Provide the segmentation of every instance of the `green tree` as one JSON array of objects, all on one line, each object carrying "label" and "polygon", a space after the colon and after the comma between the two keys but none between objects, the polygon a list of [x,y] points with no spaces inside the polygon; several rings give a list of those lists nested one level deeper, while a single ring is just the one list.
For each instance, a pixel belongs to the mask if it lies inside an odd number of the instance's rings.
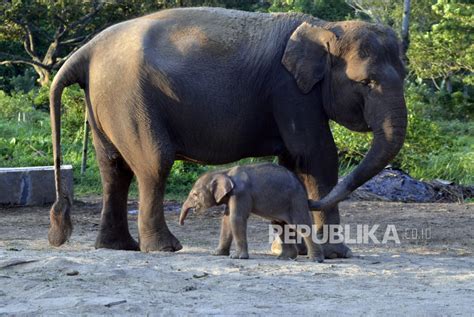
[{"label": "green tree", "polygon": [[401,5],[398,1],[384,0],[346,0],[346,2],[354,11],[356,17],[365,20],[371,20],[371,21],[387,25],[393,27],[396,23],[396,14],[394,14],[395,11],[400,10],[400,5]]},{"label": "green tree", "polygon": [[430,8],[437,17],[437,21],[432,25],[428,31],[415,33],[412,36],[411,41],[412,45],[409,51],[410,68],[420,79],[432,79],[437,87],[441,88],[437,81],[443,82],[447,91],[452,92],[451,82],[452,76],[460,76],[460,79],[466,84],[471,86],[474,82],[473,76],[474,66],[474,6],[467,1],[457,1],[439,0]]},{"label": "green tree", "polygon": [[309,14],[325,20],[332,21],[343,20],[354,13],[354,10],[343,0],[273,0],[268,2],[271,4],[269,11],[274,12],[300,12]]},{"label": "green tree", "polygon": [[[247,10],[253,10],[265,8],[269,6],[265,1],[255,0],[153,0],[141,1],[137,0],[117,1],[77,1],[73,0],[51,1],[30,0],[30,1],[13,0],[0,2],[0,15],[5,18],[0,28],[0,65],[28,65],[33,67],[39,77],[38,82],[43,86],[49,83],[52,72],[57,69],[79,48],[96,34],[108,26],[121,21],[165,8],[196,6],[219,6]],[[11,76],[12,72],[5,72]]]},{"label": "green tree", "polygon": [[0,65],[24,64],[32,66],[35,70],[39,77],[38,82],[42,85],[48,84],[52,71],[58,69],[70,55],[102,29],[112,24],[162,7],[159,2],[151,1],[98,1],[86,2],[70,0],[56,1],[26,1],[14,0],[0,2],[0,14],[4,19],[0,29],[0,42],[10,42],[21,43],[24,50],[20,51],[11,45],[0,45]]}]

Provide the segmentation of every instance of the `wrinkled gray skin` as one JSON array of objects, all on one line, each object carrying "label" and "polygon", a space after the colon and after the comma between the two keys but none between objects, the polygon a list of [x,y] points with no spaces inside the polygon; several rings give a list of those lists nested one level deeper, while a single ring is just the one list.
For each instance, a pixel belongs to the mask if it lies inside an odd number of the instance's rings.
[{"label": "wrinkled gray skin", "polygon": [[[355,189],[380,171],[397,154],[403,143],[406,129],[406,110],[403,91],[404,68],[399,58],[399,47],[393,31],[381,26],[355,21],[329,23],[306,15],[250,13],[216,8],[187,8],[167,10],[112,26],[98,35],[73,55],[58,72],[51,86],[51,109],[54,161],[56,172],[57,200],[51,209],[49,239],[52,245],[59,246],[68,239],[72,230],[70,215],[71,203],[61,184],[60,173],[60,102],[63,88],[76,82],[83,88],[103,185],[103,202],[102,217],[96,247],[100,248],[175,251],[181,249],[181,245],[168,229],[163,212],[163,201],[166,179],[176,158],[210,165],[233,162],[245,157],[278,156],[280,164],[295,172],[303,182],[310,198],[316,201],[311,207],[316,211],[313,216],[320,231],[323,224],[336,224],[340,222],[337,203]],[[374,136],[372,147],[358,167],[337,186],[338,170],[337,150],[329,127],[329,120],[333,120],[355,131],[372,131]],[[129,186],[134,174],[138,182],[140,198],[140,209],[138,218],[139,244],[129,234],[126,206]],[[343,257],[350,253],[344,244],[324,245],[326,257]]]},{"label": "wrinkled gray skin", "polygon": [[[195,183],[182,207],[179,222],[182,226],[190,209],[196,209],[201,212],[214,206],[225,204],[227,207],[222,220],[219,245],[213,255],[229,255],[232,241],[235,240],[236,252],[229,257],[240,259],[249,259],[247,240],[247,220],[251,213],[258,215],[280,225],[305,225],[311,229],[313,223],[308,205],[307,194],[300,180],[292,173],[285,168],[274,164],[255,164],[257,165],[238,166],[227,170],[210,172],[201,176]],[[320,245],[313,243],[310,232],[304,239],[310,260],[323,262],[324,256]],[[278,258],[296,258],[298,251],[295,244],[288,244],[282,243],[282,251]],[[283,241],[283,234],[279,237]]]}]

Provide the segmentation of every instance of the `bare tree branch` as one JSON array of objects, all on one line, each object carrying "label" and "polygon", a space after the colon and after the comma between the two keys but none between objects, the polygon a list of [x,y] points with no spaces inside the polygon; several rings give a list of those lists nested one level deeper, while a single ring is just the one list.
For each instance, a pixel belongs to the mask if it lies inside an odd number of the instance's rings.
[{"label": "bare tree branch", "polygon": [[104,4],[104,2],[96,2],[94,5],[93,10],[89,13],[85,15],[79,19],[69,25],[68,29],[72,29],[80,25],[86,24],[89,21],[101,10]]},{"label": "bare tree branch", "polygon": [[54,37],[54,40],[59,40],[70,31],[77,27],[82,26],[80,27],[85,27],[90,20],[101,10],[104,4],[103,2],[95,2],[92,11],[75,21],[68,25],[66,21],[61,17],[56,15],[55,18],[59,20],[60,21],[62,25],[58,28]]},{"label": "bare tree branch", "polygon": [[441,90],[441,87],[439,86],[434,78],[435,77],[431,77],[431,79],[435,87],[439,90]]},{"label": "bare tree branch", "polygon": [[39,60],[39,58],[36,52],[35,51],[35,47],[33,33],[31,30],[30,25],[22,20],[14,19],[10,20],[20,26],[23,30],[25,34],[24,35],[23,45],[28,55],[34,59]]},{"label": "bare tree branch", "polygon": [[8,56],[9,60],[6,60],[0,61],[0,65],[19,64],[27,64],[33,66],[37,66],[49,71],[51,67],[40,62],[39,62],[32,60],[28,60],[21,57],[16,56],[9,54],[4,53],[0,53],[0,56]]},{"label": "bare tree branch", "polygon": [[65,56],[57,59],[55,64],[52,69],[57,69],[61,67],[64,62],[86,43],[93,37],[98,33],[108,26],[109,25],[107,25],[102,28],[84,37],[73,49],[72,51]]},{"label": "bare tree branch", "polygon": [[87,36],[83,35],[85,36],[81,36],[74,38],[63,41],[60,42],[61,45],[67,45],[79,43],[83,41]]},{"label": "bare tree branch", "polygon": [[409,0],[404,0],[403,12],[402,23],[401,33],[402,39],[402,43],[403,59],[407,62],[408,62],[407,55],[407,53],[410,41],[409,34],[409,25],[410,15],[411,1]]},{"label": "bare tree branch", "polygon": [[[75,21],[68,25],[67,25],[66,21],[59,16],[54,16],[61,22],[61,26],[58,27],[54,36],[52,44],[50,45],[43,61],[48,60],[53,63],[56,53],[61,44],[65,44],[61,40],[68,32],[79,26],[84,27],[102,8],[104,4],[103,2],[95,2],[92,11]],[[72,54],[68,54],[69,57]]]},{"label": "bare tree branch", "polygon": [[345,0],[346,4],[348,5],[357,12],[360,12],[368,16],[376,22],[379,23],[381,23],[380,17],[379,17],[375,14],[369,9],[364,7],[360,0]]},{"label": "bare tree branch", "polygon": [[29,25],[25,23],[24,27],[25,33],[26,31],[24,43],[24,47],[26,51],[33,59],[37,59],[39,58],[35,50],[35,47],[33,34]]},{"label": "bare tree branch", "polygon": [[[88,13],[75,20],[71,21],[57,14],[54,18],[59,23],[54,23],[57,27],[53,35],[39,28],[34,22],[24,20],[28,17],[17,16],[8,20],[19,26],[23,34],[23,45],[26,52],[30,58],[0,52],[0,65],[21,64],[25,64],[33,66],[40,77],[40,82],[42,85],[49,80],[50,74],[53,69],[57,69],[72,55],[83,45],[99,32],[107,26],[105,26],[87,35],[82,35],[89,24],[105,5],[107,1],[97,0],[92,0],[91,7]],[[38,52],[35,41],[36,37],[44,37],[49,41],[49,45],[45,53]],[[60,48],[67,45],[73,49],[65,56],[61,58],[57,58]]]},{"label": "bare tree branch", "polygon": [[55,19],[59,20],[60,24],[61,23],[65,28],[67,24],[65,21],[61,16],[57,15],[53,16],[55,17]]}]

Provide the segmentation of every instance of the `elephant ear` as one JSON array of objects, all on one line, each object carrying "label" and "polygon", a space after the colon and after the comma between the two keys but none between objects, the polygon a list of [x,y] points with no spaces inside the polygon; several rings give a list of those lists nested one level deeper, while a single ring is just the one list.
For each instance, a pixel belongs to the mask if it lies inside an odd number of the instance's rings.
[{"label": "elephant ear", "polygon": [[222,199],[228,194],[231,192],[234,187],[234,183],[232,181],[227,175],[221,174],[217,174],[211,181],[211,191],[214,197],[217,204],[221,203]]},{"label": "elephant ear", "polygon": [[309,93],[315,84],[324,78],[325,74],[329,69],[329,49],[330,43],[334,43],[336,39],[335,34],[325,29],[311,25],[304,21],[292,34],[288,42],[281,62],[288,71],[293,75],[300,90],[305,94]]}]

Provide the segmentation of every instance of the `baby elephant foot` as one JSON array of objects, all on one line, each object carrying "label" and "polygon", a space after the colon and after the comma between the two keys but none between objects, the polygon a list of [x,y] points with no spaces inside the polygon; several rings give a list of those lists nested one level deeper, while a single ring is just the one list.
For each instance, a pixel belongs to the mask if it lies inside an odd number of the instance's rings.
[{"label": "baby elephant foot", "polygon": [[284,260],[292,259],[296,259],[298,255],[298,251],[296,247],[294,245],[284,244],[282,246],[282,250],[280,254],[280,255],[276,258]]},{"label": "baby elephant foot", "polygon": [[282,254],[278,256],[277,255],[277,259],[282,260],[294,260],[298,257],[296,256],[290,256]]},{"label": "baby elephant foot", "polygon": [[317,261],[319,263],[323,263],[324,261],[324,257],[322,254],[321,256],[317,256],[313,257],[309,256],[309,260],[315,262]]},{"label": "baby elephant foot", "polygon": [[310,248],[309,252],[308,253],[308,257],[310,261],[316,261],[320,263],[324,262],[325,255],[321,246],[316,244],[314,247]]},{"label": "baby elephant foot", "polygon": [[228,256],[230,254],[229,250],[217,248],[217,249],[214,250],[211,254],[215,256]]},{"label": "baby elephant foot", "polygon": [[248,259],[249,257],[248,253],[246,252],[236,252],[232,254],[231,253],[230,258],[235,259]]},{"label": "baby elephant foot", "polygon": [[329,259],[340,258],[351,258],[353,255],[351,249],[346,246],[346,245],[342,243],[338,244],[331,244],[327,243],[322,246],[324,251],[325,258]]}]

